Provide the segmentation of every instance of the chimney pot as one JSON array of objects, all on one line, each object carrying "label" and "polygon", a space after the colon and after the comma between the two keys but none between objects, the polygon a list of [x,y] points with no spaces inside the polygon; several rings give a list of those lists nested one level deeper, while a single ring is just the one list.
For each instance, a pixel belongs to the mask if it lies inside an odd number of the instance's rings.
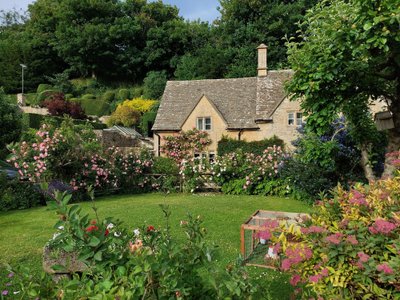
[{"label": "chimney pot", "polygon": [[257,48],[258,54],[258,67],[257,69],[258,77],[263,77],[267,76],[268,72],[267,65],[267,51],[268,47],[264,44],[260,44]]}]

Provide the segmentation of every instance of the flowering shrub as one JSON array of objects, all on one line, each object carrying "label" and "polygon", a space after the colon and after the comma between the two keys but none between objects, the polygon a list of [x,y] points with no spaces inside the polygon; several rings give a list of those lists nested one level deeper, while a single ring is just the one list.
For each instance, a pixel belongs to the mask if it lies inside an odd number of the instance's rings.
[{"label": "flowering shrub", "polygon": [[[189,214],[187,220],[181,221],[181,226],[187,238],[183,243],[172,237],[168,222],[165,230],[149,225],[133,230],[125,230],[119,222],[107,218],[91,220],[87,215],[83,215],[78,205],[68,206],[69,196],[65,194],[57,194],[56,205],[60,220],[54,227],[58,230],[49,245],[54,250],[61,249],[66,252],[77,251],[80,258],[89,268],[80,275],[74,275],[72,280],[61,280],[56,283],[51,281],[48,275],[43,275],[39,278],[32,276],[24,270],[11,270],[10,288],[2,296],[11,294],[17,299],[37,298],[42,299],[81,299],[85,298],[96,299],[100,298],[115,299],[251,299],[261,297],[256,289],[249,281],[244,269],[238,265],[230,265],[225,270],[216,263],[215,247],[208,244],[205,240],[206,231],[203,226],[201,216],[193,217]],[[168,207],[162,206],[166,219],[170,214]]]},{"label": "flowering shrub", "polygon": [[211,143],[208,133],[204,131],[200,131],[196,129],[193,129],[188,131],[181,131],[179,134],[165,137],[165,144],[161,148],[161,152],[167,156],[175,160],[179,164],[183,159],[188,160],[192,158],[196,152],[199,153],[203,152]]},{"label": "flowering shrub", "polygon": [[179,173],[181,177],[183,185],[182,188],[183,191],[192,193],[196,191],[200,187],[204,184],[204,178],[200,175],[208,170],[209,166],[208,160],[200,157],[195,158],[191,158],[187,160],[183,159],[180,164]]},{"label": "flowering shrub", "polygon": [[233,194],[284,194],[288,192],[286,185],[279,175],[279,171],[288,155],[283,150],[280,146],[274,146],[265,149],[262,155],[257,155],[250,153],[245,153],[239,151],[216,158],[215,162],[211,166],[211,171],[213,175],[213,180],[222,187],[222,192]]},{"label": "flowering shrub", "polygon": [[317,212],[301,228],[282,226],[281,230],[285,233],[279,236],[271,235],[272,242],[281,248],[280,253],[283,257],[281,268],[291,273],[293,285],[304,289],[304,296],[318,297],[318,299],[398,299],[400,295],[400,198],[400,176],[372,183],[368,186],[359,185],[347,192],[340,185],[336,191],[333,199],[325,199],[316,206]]}]

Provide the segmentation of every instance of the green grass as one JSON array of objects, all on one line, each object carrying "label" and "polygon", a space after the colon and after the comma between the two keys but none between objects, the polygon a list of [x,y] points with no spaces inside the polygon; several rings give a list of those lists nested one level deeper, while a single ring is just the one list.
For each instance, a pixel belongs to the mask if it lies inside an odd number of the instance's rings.
[{"label": "green grass", "polygon": [[[287,198],[252,196],[211,195],[194,195],[172,194],[165,196],[158,194],[144,194],[142,195],[124,195],[101,197],[95,201],[100,217],[110,216],[122,220],[127,228],[133,229],[144,224],[165,227],[165,220],[158,204],[169,204],[172,213],[170,220],[172,231],[179,239],[183,238],[179,225],[180,221],[185,219],[188,212],[196,216],[201,215],[208,233],[207,239],[220,247],[219,263],[224,266],[236,259],[240,252],[240,225],[255,211],[259,209],[294,212],[310,212],[312,208],[304,203]],[[42,246],[51,238],[54,231],[52,228],[57,220],[55,212],[42,207],[28,210],[0,213],[0,264],[23,265],[30,266],[35,272],[40,270]],[[287,277],[279,272],[262,270],[250,268],[250,274],[259,280],[268,291],[272,299],[285,299],[291,290],[287,282]],[[82,203],[82,207],[85,212],[92,214],[91,203]],[[0,275],[0,289],[3,288],[5,269],[1,266]]]}]

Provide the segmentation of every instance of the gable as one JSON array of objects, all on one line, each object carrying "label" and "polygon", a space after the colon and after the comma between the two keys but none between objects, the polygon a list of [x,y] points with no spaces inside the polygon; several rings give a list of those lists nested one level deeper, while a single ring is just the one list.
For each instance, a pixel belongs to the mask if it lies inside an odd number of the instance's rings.
[{"label": "gable", "polygon": [[202,97],[205,96],[218,112],[224,120],[228,129],[258,129],[255,119],[266,118],[270,118],[274,110],[284,98],[285,94],[283,84],[291,76],[291,71],[282,71],[272,71],[268,72],[268,76],[262,77],[256,77],[225,79],[215,79],[184,81],[168,81],[163,95],[153,128],[153,130],[160,131],[179,131]]}]

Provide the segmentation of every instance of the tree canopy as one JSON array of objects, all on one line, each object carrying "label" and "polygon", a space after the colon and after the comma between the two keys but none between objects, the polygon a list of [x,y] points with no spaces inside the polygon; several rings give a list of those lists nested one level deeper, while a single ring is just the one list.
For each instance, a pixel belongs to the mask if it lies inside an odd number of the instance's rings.
[{"label": "tree canopy", "polygon": [[288,53],[289,61],[295,73],[292,80],[288,86],[288,91],[296,98],[300,99],[302,107],[308,114],[307,125],[318,133],[322,133],[337,116],[340,111],[345,114],[360,144],[369,143],[371,136],[371,125],[368,107],[369,101],[385,101],[393,117],[395,128],[390,132],[389,143],[398,148],[400,137],[400,44],[399,23],[400,8],[397,0],[339,0],[337,1],[323,1],[308,12],[304,20],[300,25],[301,35],[301,41],[292,40],[288,44],[289,48]]}]

